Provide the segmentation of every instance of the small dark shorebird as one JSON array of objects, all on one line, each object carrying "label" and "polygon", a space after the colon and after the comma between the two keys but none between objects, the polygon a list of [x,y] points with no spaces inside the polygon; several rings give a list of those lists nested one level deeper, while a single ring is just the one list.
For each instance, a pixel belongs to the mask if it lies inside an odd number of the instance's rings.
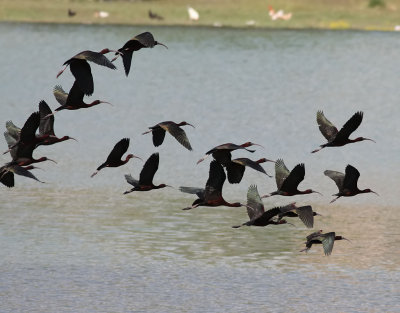
[{"label": "small dark shorebird", "polygon": [[156,147],[160,146],[163,142],[167,131],[183,146],[191,152],[192,148],[184,130],[179,126],[183,126],[187,125],[191,126],[195,128],[193,125],[188,123],[184,121],[179,123],[178,124],[172,121],[166,121],[156,124],[155,126],[149,127],[150,130],[141,134],[143,135],[151,132],[154,146]]},{"label": "small dark shorebird", "polygon": [[304,194],[316,193],[320,194],[320,193],[311,189],[303,190],[305,191],[300,191],[297,189],[300,182],[304,180],[305,174],[305,169],[304,164],[299,164],[295,166],[293,170],[289,172],[282,159],[278,159],[275,164],[275,174],[276,182],[278,190],[262,197],[263,198],[275,195],[290,196]]},{"label": "small dark shorebird", "polygon": [[251,152],[252,153],[256,151],[254,150],[247,149],[247,147],[255,145],[263,147],[260,145],[255,143],[249,142],[247,142],[241,145],[237,145],[232,143],[228,143],[217,146],[206,152],[205,156],[200,159],[197,163],[198,164],[203,161],[209,156],[212,155],[214,159],[222,165],[224,166],[228,165],[231,160],[231,152],[238,149],[244,149],[249,152]]},{"label": "small dark shorebird", "polygon": [[323,234],[321,229],[318,231],[313,233],[306,237],[306,248],[299,251],[301,252],[305,251],[306,253],[311,248],[313,244],[322,244],[324,250],[324,254],[327,256],[331,254],[333,249],[334,241],[337,240],[345,240],[349,241],[349,240],[341,236],[336,236],[335,232],[331,232]]},{"label": "small dark shorebird", "polygon": [[337,197],[331,201],[331,203],[335,201],[339,198],[345,196],[343,197],[348,197],[363,193],[373,193],[378,194],[370,189],[360,190],[357,185],[358,180],[360,175],[359,171],[354,167],[350,165],[346,165],[345,174],[336,171],[328,170],[324,171],[324,174],[333,180],[336,184],[339,190],[339,193],[332,195]]},{"label": "small dark shorebird", "polygon": [[124,194],[130,193],[134,191],[147,191],[155,189],[158,189],[166,187],[173,187],[165,184],[155,185],[153,183],[153,179],[155,174],[158,169],[159,163],[159,153],[153,153],[148,159],[144,165],[141,172],[138,180],[134,179],[131,175],[125,175],[126,181],[135,187],[129,190],[130,191],[125,191]]},{"label": "small dark shorebird", "polygon": [[114,147],[107,158],[107,160],[97,168],[97,170],[90,176],[92,177],[96,175],[100,170],[106,167],[118,167],[125,164],[132,158],[136,158],[141,159],[141,158],[132,154],[127,155],[125,160],[122,160],[122,156],[127,150],[129,146],[129,138],[124,138],[118,142]]},{"label": "small dark shorebird", "polygon": [[362,137],[358,137],[354,139],[349,139],[349,136],[358,128],[362,121],[363,117],[363,112],[360,111],[355,113],[343,126],[340,131],[328,120],[327,120],[322,111],[317,111],[317,122],[320,130],[322,134],[328,141],[328,143],[321,145],[319,149],[313,150],[312,153],[317,152],[326,147],[335,147],[342,146],[347,144],[366,140],[375,141],[371,139]]}]

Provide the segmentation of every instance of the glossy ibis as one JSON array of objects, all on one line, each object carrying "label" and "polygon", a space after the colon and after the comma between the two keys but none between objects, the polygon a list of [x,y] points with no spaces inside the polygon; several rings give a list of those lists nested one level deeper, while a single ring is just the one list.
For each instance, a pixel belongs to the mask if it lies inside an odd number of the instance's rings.
[{"label": "glossy ibis", "polygon": [[217,146],[207,152],[205,156],[200,159],[197,163],[198,164],[204,160],[209,156],[212,155],[214,159],[222,165],[225,166],[231,161],[231,152],[238,149],[244,149],[252,153],[256,151],[254,150],[247,149],[247,147],[255,145],[258,146],[263,146],[251,142],[247,142],[241,145],[237,145],[232,143],[228,143]]},{"label": "glossy ibis", "polygon": [[137,51],[143,48],[152,48],[156,45],[160,45],[168,48],[167,46],[155,40],[153,36],[150,32],[144,32],[134,37],[125,43],[122,48],[118,49],[119,55],[118,55],[112,59],[112,62],[116,60],[120,54],[122,57],[124,67],[126,76],[128,76],[130,70],[133,52]]},{"label": "glossy ibis", "polygon": [[76,11],[74,11],[69,8],[68,11],[68,16],[71,17],[75,16],[76,15]]},{"label": "glossy ibis", "polygon": [[362,121],[363,117],[363,112],[360,111],[355,113],[343,126],[340,131],[325,117],[322,111],[317,111],[317,122],[320,130],[322,134],[328,141],[328,143],[321,145],[319,149],[313,150],[312,153],[317,152],[326,147],[335,147],[342,146],[347,144],[361,141],[366,140],[375,141],[371,139],[362,137],[358,137],[354,139],[349,139],[349,136],[358,128]]},{"label": "glossy ibis", "polygon": [[289,172],[282,159],[278,159],[275,164],[275,177],[278,190],[262,197],[263,198],[275,195],[290,196],[304,194],[316,193],[320,194],[320,193],[311,189],[303,190],[305,191],[300,191],[297,189],[300,182],[304,180],[305,174],[305,169],[304,164],[299,164],[295,166],[293,170]]},{"label": "glossy ibis", "polygon": [[144,165],[139,177],[139,180],[134,179],[131,175],[125,175],[126,181],[135,187],[129,190],[130,191],[125,191],[124,194],[130,193],[134,191],[148,191],[154,189],[158,189],[166,187],[172,187],[166,184],[154,185],[153,180],[155,174],[158,169],[159,163],[159,153],[153,153],[148,159]]},{"label": "glossy ibis", "polygon": [[71,58],[64,62],[65,67],[57,74],[57,78],[63,73],[68,66],[70,66],[71,73],[72,73],[76,80],[77,84],[84,94],[89,96],[93,94],[94,89],[93,78],[90,65],[89,65],[88,61],[94,62],[99,65],[107,67],[111,69],[116,69],[115,65],[103,55],[112,52],[121,53],[117,51],[111,50],[106,48],[98,52],[88,50],[80,52]]},{"label": "glossy ibis", "polygon": [[331,254],[333,249],[334,241],[337,240],[345,240],[349,241],[349,240],[341,236],[336,236],[335,232],[331,232],[323,234],[321,229],[320,231],[315,232],[306,237],[306,248],[300,251],[301,252],[305,251],[306,253],[311,248],[313,244],[322,244],[324,250],[324,254],[327,256]]},{"label": "glossy ibis", "polygon": [[122,160],[122,156],[127,150],[129,146],[129,138],[123,138],[116,144],[108,156],[105,162],[99,166],[95,172],[91,175],[91,177],[95,176],[100,170],[106,167],[118,167],[125,164],[132,158],[140,158],[132,154],[127,155],[125,160]]},{"label": "glossy ibis", "polygon": [[275,161],[264,158],[254,161],[247,158],[237,158],[228,163],[226,167],[227,171],[228,180],[230,184],[239,183],[242,179],[243,175],[245,171],[246,166],[247,166],[262,173],[263,173],[269,177],[273,177],[272,176],[268,175],[260,164],[260,163],[269,162],[274,162],[275,164]]},{"label": "glossy ibis", "polygon": [[339,198],[343,196],[348,197],[363,193],[373,193],[378,194],[370,189],[360,190],[357,185],[358,180],[360,175],[359,171],[354,167],[350,165],[346,165],[345,174],[336,171],[328,170],[324,171],[324,174],[333,180],[336,184],[339,190],[340,191],[332,196],[338,196],[330,202],[331,203],[335,201]]},{"label": "glossy ibis", "polygon": [[275,225],[284,224],[288,222],[283,219],[277,220],[273,220],[273,217],[277,216],[282,212],[284,212],[288,209],[294,205],[292,204],[285,207],[275,207],[266,211],[264,210],[264,206],[257,189],[258,186],[252,185],[248,188],[247,197],[247,203],[245,206],[247,207],[247,211],[250,221],[244,223],[240,225],[232,226],[234,228],[238,228],[242,226],[259,226],[263,227],[269,225]]},{"label": "glossy ibis", "polygon": [[226,202],[222,195],[222,190],[226,177],[225,173],[222,166],[215,160],[210,163],[209,175],[208,179],[206,183],[205,189],[190,187],[180,187],[180,190],[183,192],[195,193],[199,197],[193,202],[191,207],[184,208],[183,210],[189,210],[195,208],[199,206],[205,206],[214,207],[218,206],[239,207],[243,205],[238,202],[234,203],[230,203]]},{"label": "glossy ibis", "polygon": [[76,80],[71,88],[69,93],[66,93],[60,85],[56,85],[53,90],[54,96],[61,106],[55,109],[55,112],[44,117],[45,118],[55,114],[57,112],[65,109],[70,110],[74,110],[92,107],[101,103],[106,103],[112,105],[108,102],[100,100],[96,100],[90,103],[83,102],[84,94],[81,90],[77,84]]},{"label": "glossy ibis", "polygon": [[298,207],[293,202],[292,204],[285,207],[281,209],[281,211],[278,216],[278,220],[283,218],[284,217],[298,217],[304,224],[307,228],[313,228],[314,220],[314,216],[319,215],[318,213],[313,211],[311,206],[310,205]]},{"label": "glossy ibis", "polygon": [[156,126],[149,127],[149,131],[143,133],[143,135],[152,132],[153,143],[155,147],[160,146],[163,142],[165,137],[166,131],[167,131],[182,145],[191,152],[192,148],[184,130],[180,126],[188,125],[194,127],[193,125],[188,123],[184,121],[178,124],[174,122],[170,121],[164,121],[166,122],[161,122],[155,125]]},{"label": "glossy ibis", "polygon": [[52,161],[56,163],[55,161],[48,158],[44,157],[38,159],[34,159],[32,155],[33,152],[36,147],[49,137],[49,135],[36,136],[36,131],[39,127],[40,123],[40,112],[33,112],[30,116],[25,123],[20,132],[19,139],[12,136],[7,132],[3,133],[7,142],[12,159],[12,165],[16,164],[20,166],[25,166],[34,163],[42,162],[47,160]]},{"label": "glossy ibis", "polygon": [[24,167],[11,163],[13,162],[10,162],[1,167],[0,168],[0,182],[9,188],[14,187],[14,174],[15,174],[31,178],[39,182],[43,183],[34,176],[29,170],[36,168],[37,167],[31,166]]},{"label": "glossy ibis", "polygon": [[54,128],[54,117],[50,108],[46,102],[43,99],[39,104],[40,121],[39,128],[39,132],[40,136],[49,136],[43,140],[39,145],[51,145],[60,142],[68,140],[77,140],[69,136],[64,136],[59,138],[55,135]]}]

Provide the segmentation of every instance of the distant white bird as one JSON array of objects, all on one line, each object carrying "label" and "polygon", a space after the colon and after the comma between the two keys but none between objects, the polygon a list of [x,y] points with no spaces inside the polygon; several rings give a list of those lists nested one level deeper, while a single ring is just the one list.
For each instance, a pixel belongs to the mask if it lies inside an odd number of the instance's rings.
[{"label": "distant white bird", "polygon": [[105,11],[96,11],[94,14],[95,17],[98,18],[105,18],[109,17],[109,12]]},{"label": "distant white bird", "polygon": [[275,11],[270,5],[269,7],[269,16],[270,16],[273,21],[274,19],[274,21],[278,19],[287,20],[291,19],[292,15],[292,13],[287,13],[285,14],[283,10],[280,10],[276,12]]},{"label": "distant white bird", "polygon": [[189,6],[188,5],[187,10],[189,15],[189,19],[193,21],[195,21],[199,20],[199,13],[193,8]]}]

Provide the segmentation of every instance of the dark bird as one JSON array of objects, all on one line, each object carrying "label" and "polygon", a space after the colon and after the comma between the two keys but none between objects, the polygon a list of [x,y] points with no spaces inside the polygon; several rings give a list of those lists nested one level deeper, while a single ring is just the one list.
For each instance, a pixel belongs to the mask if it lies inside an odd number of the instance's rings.
[{"label": "dark bird", "polygon": [[308,205],[306,206],[297,207],[294,202],[292,204],[285,207],[281,209],[281,211],[278,215],[278,220],[279,220],[285,217],[298,217],[304,224],[307,228],[313,228],[314,220],[314,216],[319,215],[318,213],[313,211],[311,206]]},{"label": "dark bird", "polygon": [[68,140],[77,140],[69,136],[64,136],[59,138],[55,135],[54,128],[54,117],[50,108],[46,102],[43,99],[39,104],[40,121],[39,128],[39,135],[43,137],[44,136],[48,136],[44,140],[40,142],[40,145],[51,145],[60,142]]},{"label": "dark bird", "polygon": [[258,146],[263,146],[251,142],[247,142],[241,145],[237,145],[232,143],[228,143],[217,146],[207,152],[205,156],[200,159],[197,163],[198,164],[204,160],[209,156],[212,155],[214,159],[222,165],[225,166],[231,162],[231,152],[238,149],[244,149],[252,153],[256,151],[254,150],[247,149],[247,147],[255,145]]},{"label": "dark bird", "polygon": [[61,106],[55,109],[55,112],[44,117],[45,118],[55,114],[57,112],[65,109],[70,110],[74,110],[92,107],[101,103],[106,103],[112,105],[108,102],[100,100],[96,100],[90,103],[83,102],[84,94],[79,87],[76,80],[71,88],[69,93],[66,93],[60,85],[56,85],[53,90],[54,96]]},{"label": "dark bird", "polygon": [[149,9],[148,14],[150,19],[152,19],[163,20],[164,18],[156,13],[155,13],[150,10]]},{"label": "dark bird", "polygon": [[35,166],[29,166],[25,167],[19,166],[10,162],[1,167],[0,168],[0,182],[9,188],[14,187],[14,174],[15,174],[31,178],[42,183],[43,183],[34,176],[29,170],[36,168]]},{"label": "dark bird", "polygon": [[76,11],[72,11],[69,7],[68,12],[68,16],[71,17],[72,17],[76,15]]},{"label": "dark bird", "polygon": [[119,54],[111,60],[112,62],[116,60],[120,54],[122,57],[124,67],[126,76],[128,76],[130,70],[133,52],[140,50],[142,48],[152,48],[156,45],[161,45],[168,49],[167,46],[157,41],[155,41],[153,35],[149,32],[144,32],[134,37],[125,43],[123,47],[118,50]]},{"label": "dark bird", "polygon": [[311,189],[303,190],[305,191],[300,191],[297,189],[300,182],[304,180],[305,174],[305,169],[304,164],[299,164],[295,166],[293,170],[289,172],[282,159],[278,159],[275,164],[275,177],[278,190],[262,197],[263,198],[275,195],[290,196],[304,194],[316,193],[320,194],[320,193]]},{"label": "dark bird", "polygon": [[275,207],[269,210],[265,211],[263,203],[258,193],[257,186],[251,185],[248,190],[247,195],[247,203],[245,206],[247,207],[247,211],[250,221],[244,223],[240,225],[232,226],[234,228],[238,228],[242,226],[259,226],[263,227],[269,225],[275,225],[284,224],[288,222],[283,219],[277,220],[273,220],[273,217],[278,216],[279,214],[288,210],[293,206],[293,204],[283,207]]},{"label": "dark bird", "polygon": [[322,111],[317,111],[317,122],[320,130],[322,134],[328,141],[328,143],[321,145],[319,149],[313,150],[312,153],[317,152],[326,147],[335,147],[342,146],[347,144],[361,141],[365,140],[369,140],[375,142],[374,140],[362,137],[358,137],[354,139],[349,139],[349,136],[358,128],[362,121],[363,117],[363,112],[360,111],[355,113],[343,126],[340,131],[328,120],[327,120]]},{"label": "dark bird", "polygon": [[306,253],[311,248],[313,244],[322,244],[324,250],[324,254],[327,256],[331,254],[333,249],[334,241],[337,240],[345,240],[349,241],[349,240],[341,236],[337,236],[336,237],[335,232],[331,232],[323,234],[321,229],[320,231],[315,232],[306,237],[306,248],[299,251],[301,252],[305,251]]},{"label": "dark bird", "polygon": [[244,174],[246,166],[247,166],[262,173],[263,173],[269,177],[273,177],[266,173],[264,169],[260,164],[260,163],[269,162],[274,162],[275,164],[275,161],[264,158],[254,161],[247,158],[237,158],[228,163],[226,167],[228,179],[229,183],[233,184],[236,183],[240,183]]},{"label": "dark bird", "polygon": [[199,197],[193,202],[191,207],[184,208],[183,210],[189,210],[195,208],[199,206],[205,206],[214,207],[218,206],[239,207],[243,205],[239,202],[233,203],[229,203],[225,201],[222,195],[222,190],[226,177],[225,173],[222,166],[216,161],[210,162],[209,177],[206,183],[205,189],[201,190],[201,188],[185,187],[180,187],[180,191],[186,192],[193,193],[194,190],[198,191],[194,193]]},{"label": "dark bird", "polygon": [[106,48],[98,52],[88,50],[80,52],[71,58],[64,62],[65,67],[57,74],[57,78],[63,73],[68,66],[70,66],[71,73],[72,73],[76,80],[77,84],[84,94],[89,96],[93,94],[94,88],[93,78],[90,66],[88,62],[89,61],[93,62],[99,65],[107,67],[111,69],[116,69],[115,65],[103,55],[112,52],[121,53],[117,51],[111,50]]},{"label": "dark bird", "polygon": [[96,171],[91,175],[91,177],[95,176],[100,170],[106,167],[118,167],[125,164],[132,158],[137,158],[141,159],[139,157],[132,154],[127,155],[125,160],[122,160],[122,156],[127,150],[129,146],[129,138],[124,138],[118,142],[114,147],[108,156],[106,161],[98,167]]},{"label": "dark bird", "polygon": [[43,143],[43,141],[50,137],[48,134],[40,136],[36,136],[36,131],[39,127],[40,123],[40,112],[33,112],[30,116],[25,123],[20,132],[19,137],[13,137],[9,132],[5,132],[4,135],[7,142],[12,159],[12,165],[25,166],[34,163],[42,162],[47,160],[51,161],[56,162],[46,157],[42,157],[38,159],[34,159],[32,155],[35,148],[39,145]]},{"label": "dark bird", "polygon": [[166,184],[154,185],[153,180],[155,174],[158,169],[159,163],[159,154],[154,152],[148,159],[144,165],[139,177],[139,180],[134,179],[131,175],[125,175],[126,181],[135,187],[129,190],[130,191],[125,191],[124,194],[130,193],[134,191],[148,191],[154,189],[158,189],[166,187],[172,187]]},{"label": "dark bird", "polygon": [[161,122],[155,125],[156,126],[149,127],[149,131],[143,133],[143,135],[152,132],[153,143],[155,147],[159,146],[163,143],[165,136],[167,130],[181,145],[183,145],[187,150],[192,150],[192,148],[184,130],[180,126],[188,125],[194,127],[193,125],[188,123],[184,121],[178,124],[174,122],[170,121],[164,121],[166,122]]},{"label": "dark bird", "polygon": [[360,190],[357,185],[358,180],[360,175],[359,171],[354,167],[350,165],[346,165],[345,174],[336,171],[328,170],[324,171],[324,174],[333,180],[336,184],[339,190],[340,191],[332,196],[338,196],[330,202],[331,203],[335,201],[339,198],[343,196],[348,197],[363,193],[373,193],[378,194],[370,189]]}]

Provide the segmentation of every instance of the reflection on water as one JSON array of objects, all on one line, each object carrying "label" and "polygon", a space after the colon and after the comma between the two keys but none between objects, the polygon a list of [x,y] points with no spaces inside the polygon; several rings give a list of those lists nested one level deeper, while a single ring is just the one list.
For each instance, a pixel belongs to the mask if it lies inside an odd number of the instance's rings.
[{"label": "reflection on water", "polygon": [[[41,164],[35,174],[47,184],[41,184],[17,176],[14,189],[0,188],[0,225],[0,312],[248,312],[254,309],[277,312],[321,311],[326,312],[394,312],[400,310],[398,302],[399,236],[396,222],[399,218],[397,199],[399,145],[387,135],[400,136],[397,76],[399,42],[389,33],[329,32],[161,28],[150,28],[156,37],[171,49],[148,49],[134,54],[131,75],[126,79],[119,62],[117,72],[92,66],[95,83],[95,98],[107,100],[116,105],[56,114],[57,135],[69,135],[80,140],[37,149],[36,157],[44,155],[57,160],[58,164]],[[230,228],[248,219],[244,208],[199,208],[182,212],[196,197],[178,192],[179,185],[204,186],[208,173],[208,163],[194,164],[210,148],[224,142],[242,143],[250,140],[266,146],[254,153],[236,152],[234,157],[283,158],[290,169],[300,162],[306,163],[306,177],[299,189],[312,188],[324,193],[286,198],[278,196],[264,200],[267,208],[296,201],[298,205],[309,204],[322,215],[315,218],[315,229],[333,231],[352,240],[335,242],[332,256],[325,257],[320,246],[313,247],[308,254],[300,253],[309,230],[298,220],[290,219],[296,225]],[[55,83],[70,89],[73,77],[67,71],[58,80],[54,77],[64,61],[81,50],[116,47],[144,29],[138,27],[62,26],[2,24],[0,28],[1,65],[0,89],[3,105],[2,118],[21,126],[42,98],[54,109],[56,104],[51,93]],[[160,151],[160,167],[153,182],[174,185],[174,189],[121,195],[129,186],[122,175],[130,173],[137,178],[144,163],[134,159],[121,168],[103,170],[94,178],[89,177],[117,141],[124,137],[131,137],[130,152],[145,159],[155,151]],[[311,150],[325,141],[315,123],[315,112],[320,109],[339,127],[357,110],[364,110],[364,120],[356,134],[377,140],[376,144],[365,142],[311,154]],[[329,203],[337,186],[322,173],[326,169],[344,171],[346,164],[353,164],[361,173],[359,187],[375,189],[380,195],[362,195]],[[195,151],[189,153],[170,136],[166,136],[164,144],[155,150],[149,136],[139,135],[149,127],[163,120],[188,121],[197,127],[186,131]],[[248,169],[240,185],[224,185],[224,196],[229,202],[244,201],[249,184],[257,184],[262,194],[275,190],[275,180]],[[266,172],[273,173],[273,165],[265,163]],[[0,146],[5,151],[5,141]]]}]

